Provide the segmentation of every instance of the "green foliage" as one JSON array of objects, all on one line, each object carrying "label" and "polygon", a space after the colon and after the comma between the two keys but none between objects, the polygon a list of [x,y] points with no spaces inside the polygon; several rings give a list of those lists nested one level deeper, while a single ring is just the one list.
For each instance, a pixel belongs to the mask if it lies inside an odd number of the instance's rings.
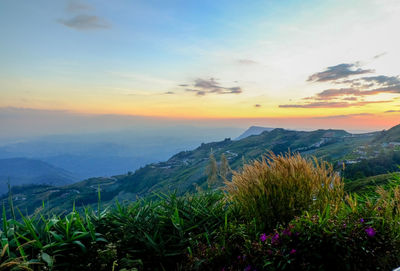
[{"label": "green foliage", "polygon": [[123,258],[119,266],[128,268],[134,266],[138,268],[144,266],[153,270],[174,270],[186,254],[190,252],[192,246],[195,242],[208,240],[216,235],[225,218],[226,207],[222,199],[222,193],[204,193],[182,197],[161,195],[158,201],[140,200],[129,206],[123,206],[119,204],[102,219],[98,225],[98,230],[104,233],[108,240],[114,240],[118,255]]},{"label": "green foliage", "polygon": [[235,172],[231,182],[226,182],[227,197],[231,200],[233,204],[238,206],[243,216],[250,221],[255,219],[269,230],[274,227],[279,223],[286,224],[297,215],[301,215],[305,211],[323,210],[327,205],[333,210],[337,210],[343,198],[343,184],[340,178],[333,170],[332,166],[324,162],[306,160],[298,154],[275,155],[271,153],[261,161],[255,161],[253,164],[245,165],[243,171],[239,172]]},{"label": "green foliage", "polygon": [[[157,194],[129,204],[116,203],[112,206],[105,206],[99,201],[104,195],[99,191],[103,188],[96,183],[97,209],[85,208],[79,211],[72,205],[72,211],[64,215],[52,215],[42,210],[31,216],[25,216],[13,202],[11,192],[9,199],[3,203],[0,234],[0,270],[111,270],[115,271],[156,270],[332,270],[333,266],[337,270],[391,270],[400,265],[400,176],[394,174],[379,187],[367,188],[361,195],[353,194],[343,195],[343,184],[331,166],[323,162],[306,160],[298,155],[271,155],[265,159],[244,167],[243,171],[234,173],[233,181],[227,184],[228,195],[216,190],[181,196],[174,194]],[[14,209],[14,213],[6,208]]]},{"label": "green foliage", "polygon": [[398,165],[400,165],[400,151],[389,151],[385,153],[382,153],[375,158],[365,159],[356,164],[346,165],[346,169],[344,171],[344,177],[348,179],[352,179],[353,180],[366,177],[374,176],[382,174],[386,174],[392,172],[398,171]]}]

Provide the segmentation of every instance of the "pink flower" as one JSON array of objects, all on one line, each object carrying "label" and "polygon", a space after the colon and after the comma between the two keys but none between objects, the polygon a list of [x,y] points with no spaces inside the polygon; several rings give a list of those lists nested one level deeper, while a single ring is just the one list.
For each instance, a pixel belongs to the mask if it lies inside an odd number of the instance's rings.
[{"label": "pink flower", "polygon": [[296,249],[292,249],[290,252],[291,255],[296,253]]}]

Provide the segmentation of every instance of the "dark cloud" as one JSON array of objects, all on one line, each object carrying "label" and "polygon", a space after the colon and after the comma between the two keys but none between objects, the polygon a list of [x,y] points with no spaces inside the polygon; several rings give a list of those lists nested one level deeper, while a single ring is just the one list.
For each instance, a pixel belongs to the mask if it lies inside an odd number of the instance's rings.
[{"label": "dark cloud", "polygon": [[[329,67],[324,71],[311,75],[308,79],[308,81],[317,82],[327,82],[336,85],[343,85],[343,88],[332,88],[324,90],[310,97],[305,97],[301,99],[303,102],[296,104],[288,104],[280,105],[281,108],[339,108],[359,106],[375,103],[380,103],[391,102],[389,101],[367,101],[363,100],[364,97],[376,95],[384,93],[400,94],[400,76],[394,76],[379,75],[373,76],[361,76],[366,73],[371,73],[375,71],[360,68],[360,65],[357,61],[356,63],[348,64],[345,63]],[[355,75],[356,76],[350,79],[347,77]],[[379,55],[373,58],[379,57],[384,54]]]},{"label": "dark cloud", "polygon": [[93,15],[77,15],[69,19],[59,19],[58,22],[68,27],[79,30],[86,30],[103,29],[110,28],[110,24],[103,19],[97,16]]},{"label": "dark cloud", "polygon": [[357,100],[357,97],[361,97],[375,95],[382,93],[400,94],[400,78],[397,76],[388,76],[381,75],[377,76],[363,77],[357,79],[341,81],[341,83],[350,84],[350,87],[346,88],[338,88],[328,89],[316,94],[315,96],[302,98],[303,100],[326,101],[331,100],[340,99],[348,101],[353,101]]},{"label": "dark cloud", "polygon": [[293,104],[279,105],[280,108],[344,108],[353,107],[364,106],[369,104],[382,103],[389,103],[393,101],[387,100],[383,101],[367,101],[353,102],[355,103],[341,101],[335,102],[311,102],[303,104]]},{"label": "dark cloud", "polygon": [[[214,78],[207,79],[197,78],[199,79],[195,79],[192,88],[186,88],[185,91],[192,92],[196,93],[197,96],[203,96],[207,94],[239,94],[243,92],[242,88],[238,86],[232,87],[224,87],[219,84]],[[186,84],[182,84],[178,86],[186,87],[190,85]]]},{"label": "dark cloud", "polygon": [[197,87],[205,89],[211,89],[220,88],[214,78],[209,78],[211,79],[207,80],[204,79],[199,78],[195,80],[195,82],[194,86]]},{"label": "dark cloud", "polygon": [[364,77],[360,78],[359,80],[372,83],[375,85],[388,86],[386,87],[396,86],[400,85],[400,80],[398,76],[390,76],[378,75],[380,76],[376,76]]},{"label": "dark cloud", "polygon": [[206,92],[202,90],[192,89],[186,89],[184,90],[188,92],[192,92],[196,93],[197,96],[205,96],[206,94]]},{"label": "dark cloud", "polygon": [[259,108],[263,105],[260,104],[255,104],[254,107]]},{"label": "dark cloud", "polygon": [[237,62],[238,64],[245,65],[254,65],[259,63],[255,61],[250,59],[238,59]]},{"label": "dark cloud", "polygon": [[396,113],[400,112],[400,110],[389,110],[387,111],[383,112],[385,113]]},{"label": "dark cloud", "polygon": [[359,68],[359,64],[358,63],[354,63],[346,64],[348,63],[344,63],[335,66],[331,66],[326,68],[326,70],[321,72],[315,73],[309,77],[307,81],[314,82],[320,82],[337,81],[335,80],[346,78],[353,75],[357,75],[362,74],[375,72],[372,70],[367,70]]},{"label": "dark cloud", "polygon": [[400,85],[400,80],[398,76],[388,76],[381,75],[377,76],[363,77],[359,78],[350,80],[337,81],[333,83],[340,84],[348,84],[352,87],[354,88],[365,89],[371,88],[386,87],[392,87]]},{"label": "dark cloud", "polygon": [[68,1],[66,9],[69,12],[78,12],[83,11],[92,10],[95,9],[91,6],[87,4],[85,4],[79,1],[75,0],[71,0],[69,1]]},{"label": "dark cloud", "polygon": [[174,94],[176,93],[172,91],[168,91],[163,94],[165,94],[172,95],[170,94]]},{"label": "dark cloud", "polygon": [[317,94],[316,95],[315,97],[311,97],[311,99],[322,100],[328,100],[342,96],[351,95],[360,95],[360,90],[352,88],[343,88],[341,89],[328,89],[321,92]]}]

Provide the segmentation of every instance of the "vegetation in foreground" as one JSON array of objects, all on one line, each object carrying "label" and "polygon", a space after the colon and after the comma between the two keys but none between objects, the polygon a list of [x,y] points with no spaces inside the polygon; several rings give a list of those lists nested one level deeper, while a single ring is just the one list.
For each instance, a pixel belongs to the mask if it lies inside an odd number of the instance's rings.
[{"label": "vegetation in foreground", "polygon": [[247,270],[332,270],[332,266],[337,270],[390,270],[400,265],[400,177],[394,174],[390,183],[359,195],[345,193],[343,183],[330,166],[322,162],[306,160],[298,155],[277,156],[271,155],[246,167],[240,172],[235,172],[231,182],[227,181],[226,190],[204,191],[179,197],[175,195],[158,195],[158,199],[143,199],[128,205],[116,203],[111,209],[101,210],[100,202],[97,210],[85,209],[82,213],[75,210],[65,216],[59,216],[38,213],[27,218],[9,203],[11,218],[7,218],[4,207],[0,235],[1,246],[0,255],[0,270]]}]

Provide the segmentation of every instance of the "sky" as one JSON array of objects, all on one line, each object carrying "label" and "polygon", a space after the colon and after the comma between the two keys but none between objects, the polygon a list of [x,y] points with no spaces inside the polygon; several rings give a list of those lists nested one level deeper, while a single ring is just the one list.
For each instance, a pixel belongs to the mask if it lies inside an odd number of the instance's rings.
[{"label": "sky", "polygon": [[[0,121],[11,127],[15,121],[24,127],[28,123],[35,129],[37,119],[53,119],[59,116],[115,116],[123,119],[127,117],[154,125],[184,123],[197,125],[234,126],[244,127],[254,125],[302,129],[331,128],[366,131],[389,128],[400,123],[400,37],[397,32],[400,21],[400,0],[267,0],[263,1],[209,0],[198,1],[74,0],[1,0],[0,8]],[[54,122],[42,122],[40,128],[51,131]],[[32,121],[32,112],[37,118]]]}]

